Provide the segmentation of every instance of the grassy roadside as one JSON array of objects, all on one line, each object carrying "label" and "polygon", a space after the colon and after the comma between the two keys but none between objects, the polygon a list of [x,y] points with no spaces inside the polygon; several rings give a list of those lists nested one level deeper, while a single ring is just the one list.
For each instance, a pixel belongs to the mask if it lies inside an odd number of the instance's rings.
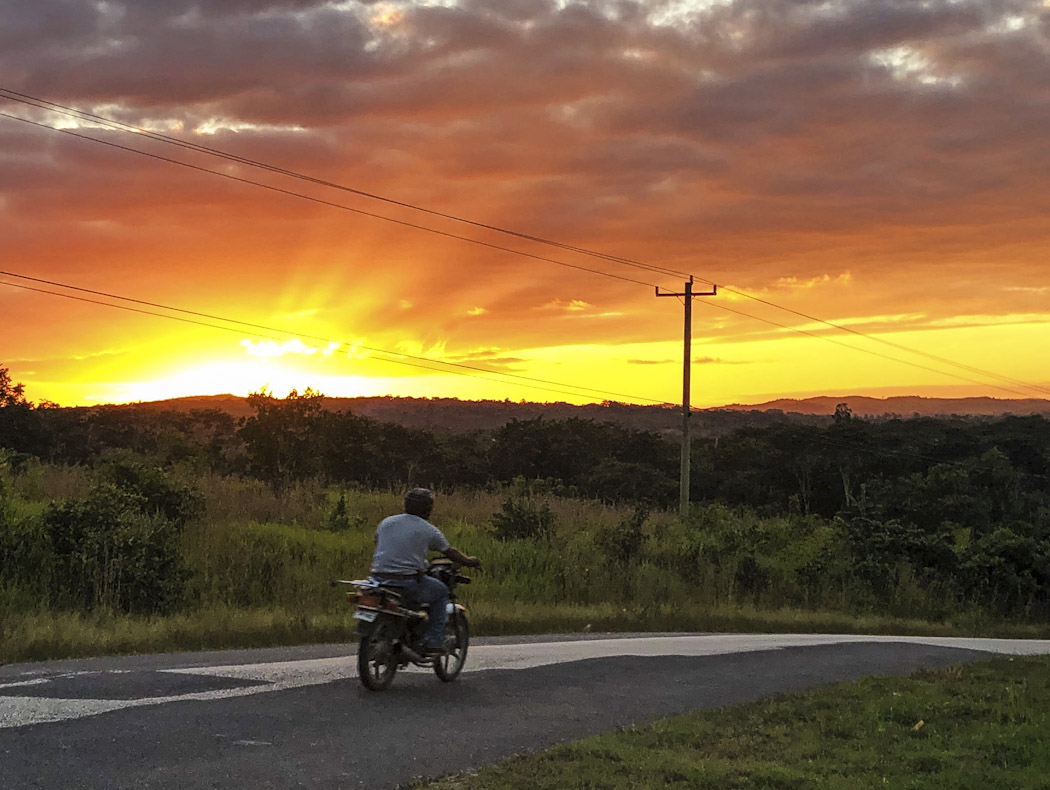
[{"label": "grassy roadside", "polygon": [[[17,472],[0,465],[0,663],[111,654],[344,642],[356,631],[344,599],[327,581],[362,574],[374,552],[374,524],[400,507],[400,497],[391,492],[337,489],[312,480],[274,492],[260,481],[181,468],[165,472],[131,462],[98,470],[34,463]],[[484,569],[463,592],[475,635],[607,631],[822,632],[953,636],[1050,637],[1050,625],[1039,606],[992,606],[949,585],[927,584],[910,564],[888,561],[875,588],[856,575],[857,557],[844,524],[797,514],[773,518],[716,504],[699,505],[688,523],[673,515],[549,495],[517,483],[505,489],[444,494],[435,522],[456,546],[485,560]],[[174,533],[162,531],[158,517],[122,505],[116,517],[108,510],[113,491],[98,487],[121,468],[161,502],[174,502],[197,514]],[[512,513],[515,538],[503,533]]]},{"label": "grassy roadside", "polygon": [[[107,655],[346,642],[352,639],[356,629],[350,608],[327,612],[305,613],[279,607],[249,609],[217,607],[163,617],[136,617],[103,613],[87,614],[42,613],[7,616],[0,625],[0,663]],[[639,631],[727,632],[750,633],[830,633],[1028,638],[1050,638],[1050,626],[994,624],[973,621],[939,622],[877,616],[856,616],[788,609],[766,611],[744,606],[680,607],[664,610],[628,609],[612,604],[580,605],[472,604],[468,603],[474,635]]]},{"label": "grassy roadside", "polygon": [[717,788],[721,790],[753,788],[854,790],[879,787],[1025,790],[1050,787],[1050,743],[1045,736],[1050,726],[1050,658],[997,658],[997,660],[916,673],[907,678],[870,678],[814,691],[780,696],[743,705],[693,713],[568,744],[538,754],[510,759],[472,774],[412,784],[416,790],[543,790],[547,788]]}]

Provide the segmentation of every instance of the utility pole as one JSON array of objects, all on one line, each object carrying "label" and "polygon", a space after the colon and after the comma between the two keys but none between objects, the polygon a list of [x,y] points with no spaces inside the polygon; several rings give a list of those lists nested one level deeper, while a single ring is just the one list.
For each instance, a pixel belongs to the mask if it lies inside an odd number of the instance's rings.
[{"label": "utility pole", "polygon": [[684,330],[682,424],[680,481],[680,498],[679,513],[684,520],[689,514],[691,446],[690,438],[691,394],[691,331],[692,301],[695,296],[717,296],[717,285],[712,284],[712,291],[693,293],[693,277],[691,276],[684,286],[684,293],[661,293],[659,286],[655,288],[657,297],[671,297],[684,298]]}]

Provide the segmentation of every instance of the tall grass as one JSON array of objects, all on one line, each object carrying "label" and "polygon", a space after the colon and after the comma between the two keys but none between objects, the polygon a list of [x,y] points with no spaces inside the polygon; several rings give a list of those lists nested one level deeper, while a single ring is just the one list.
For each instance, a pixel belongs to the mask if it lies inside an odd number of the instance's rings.
[{"label": "tall grass", "polygon": [[93,476],[90,470],[84,467],[48,464],[32,459],[16,474],[6,471],[3,463],[0,463],[0,482],[15,495],[16,500],[40,504],[79,498],[87,493],[93,482]]},{"label": "tall grass", "polygon": [[[507,492],[459,492],[440,497],[433,520],[457,547],[482,559],[483,568],[461,594],[476,606],[519,610],[632,611],[651,622],[658,612],[662,623],[709,622],[703,612],[811,611],[836,613],[839,622],[858,615],[877,615],[896,621],[947,620],[952,611],[906,574],[888,611],[879,612],[851,583],[847,565],[832,555],[838,545],[829,525],[800,518],[758,518],[752,513],[719,506],[699,507],[696,520],[686,523],[668,513],[656,513],[643,520],[634,555],[617,559],[610,554],[607,537],[633,517],[630,510],[559,498],[549,502],[556,517],[556,531],[548,538],[501,540],[490,523]],[[313,614],[336,612],[343,601],[327,587],[329,579],[367,576],[374,544],[374,527],[382,517],[400,510],[400,496],[395,493],[332,489],[316,484],[300,484],[278,497],[255,481],[216,477],[205,480],[208,516],[186,528],[182,552],[192,572],[192,604],[197,607],[276,607]],[[349,530],[326,531],[327,516],[341,496],[351,517]],[[581,628],[589,616],[572,616]]]},{"label": "tall grass", "polygon": [[[977,607],[953,607],[903,571],[893,600],[874,603],[854,582],[831,524],[803,517],[761,518],[748,511],[713,505],[699,508],[689,523],[667,513],[642,514],[589,501],[548,499],[557,524],[548,537],[502,540],[491,520],[511,491],[473,491],[439,495],[433,520],[459,549],[482,558],[483,568],[460,593],[472,610],[476,633],[512,633],[593,630],[734,630],[1027,635],[1042,635],[1050,630],[1038,625],[996,623]],[[21,588],[0,584],[0,661],[103,653],[349,640],[354,630],[342,589],[330,588],[329,580],[368,575],[376,523],[400,509],[400,494],[328,487],[317,483],[296,484],[278,495],[259,481],[185,471],[179,474],[205,494],[205,513],[182,530],[180,552],[189,574],[188,592],[178,612],[165,618],[51,611]],[[8,536],[18,536],[17,525],[33,523],[50,501],[83,495],[93,483],[89,470],[33,464],[17,474],[5,471],[2,479]],[[345,517],[335,532],[331,515],[341,499]]]}]

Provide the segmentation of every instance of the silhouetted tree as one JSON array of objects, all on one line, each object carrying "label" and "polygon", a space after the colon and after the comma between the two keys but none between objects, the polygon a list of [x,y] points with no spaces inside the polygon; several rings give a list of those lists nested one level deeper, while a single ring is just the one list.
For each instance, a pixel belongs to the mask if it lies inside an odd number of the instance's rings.
[{"label": "silhouetted tree", "polygon": [[11,378],[7,368],[0,365],[0,447],[6,447],[21,453],[39,454],[43,444],[43,435],[39,419],[33,403],[26,399],[23,384],[14,382]]},{"label": "silhouetted tree", "polygon": [[285,399],[278,399],[265,390],[248,395],[248,403],[257,413],[246,420],[238,432],[245,444],[249,471],[269,483],[277,492],[290,482],[309,478],[322,472],[325,413],[322,407],[320,394],[308,388],[301,395],[293,389]]}]

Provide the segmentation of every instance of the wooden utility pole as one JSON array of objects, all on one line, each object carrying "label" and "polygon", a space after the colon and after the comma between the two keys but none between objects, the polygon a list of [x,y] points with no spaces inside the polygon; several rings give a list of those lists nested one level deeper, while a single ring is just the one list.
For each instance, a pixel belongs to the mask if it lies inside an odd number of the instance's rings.
[{"label": "wooden utility pole", "polygon": [[690,435],[691,397],[691,329],[692,301],[695,296],[717,296],[717,285],[712,284],[712,291],[693,293],[693,276],[684,284],[684,293],[661,293],[659,286],[656,287],[656,296],[684,298],[684,330],[682,424],[680,481],[680,497],[679,514],[684,519],[689,515],[690,487],[691,445]]}]

